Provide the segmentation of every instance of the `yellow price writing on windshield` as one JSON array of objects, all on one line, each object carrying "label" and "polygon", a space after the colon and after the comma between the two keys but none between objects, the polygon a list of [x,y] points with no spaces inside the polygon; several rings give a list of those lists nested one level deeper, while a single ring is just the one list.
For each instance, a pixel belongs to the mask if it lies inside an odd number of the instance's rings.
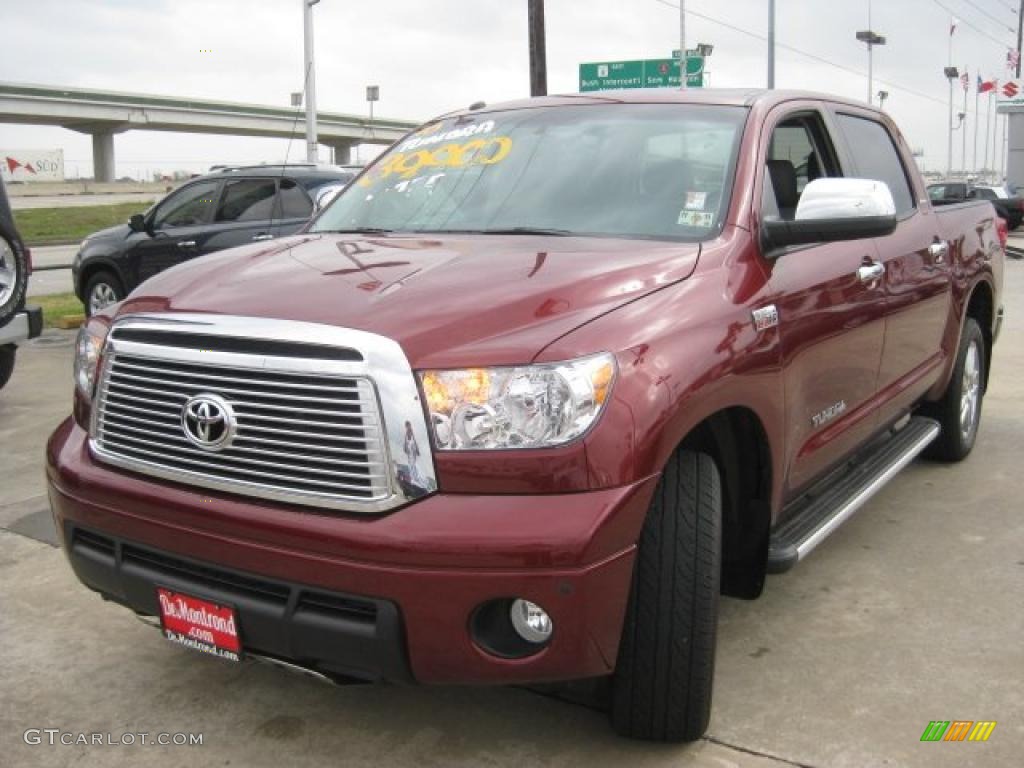
[{"label": "yellow price writing on windshield", "polygon": [[360,186],[367,186],[394,175],[407,179],[417,175],[424,170],[442,168],[458,168],[476,165],[483,166],[497,164],[506,158],[511,151],[513,145],[512,138],[505,136],[498,136],[489,138],[475,138],[460,144],[452,143],[441,146],[436,149],[421,149],[410,152],[397,152],[389,156],[364,176],[360,182]]}]

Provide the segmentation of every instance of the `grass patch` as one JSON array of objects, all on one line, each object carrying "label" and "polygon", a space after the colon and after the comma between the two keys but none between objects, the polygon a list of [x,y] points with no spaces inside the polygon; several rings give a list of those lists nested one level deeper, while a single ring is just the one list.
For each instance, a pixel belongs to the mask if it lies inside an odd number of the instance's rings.
[{"label": "grass patch", "polygon": [[77,241],[96,231],[119,224],[124,224],[132,214],[142,212],[149,207],[150,203],[144,202],[132,202],[116,204],[54,208],[21,209],[13,212],[18,230],[25,242],[31,246],[68,241]]},{"label": "grass patch", "polygon": [[32,297],[28,299],[28,303],[42,307],[45,328],[55,327],[55,322],[62,317],[70,315],[84,315],[84,306],[74,293],[66,293]]}]

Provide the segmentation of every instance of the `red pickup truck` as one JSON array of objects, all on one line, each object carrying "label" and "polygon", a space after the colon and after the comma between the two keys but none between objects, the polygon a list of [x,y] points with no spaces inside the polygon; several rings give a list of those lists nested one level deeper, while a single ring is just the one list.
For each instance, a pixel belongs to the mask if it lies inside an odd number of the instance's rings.
[{"label": "red pickup truck", "polygon": [[885,113],[829,96],[779,91],[656,91],[544,98],[466,110],[430,122],[392,147],[298,235],[234,249],[168,270],[86,324],[78,340],[74,412],[47,444],[50,498],[69,561],[83,584],[159,626],[169,640],[228,659],[257,657],[332,678],[440,683],[532,683],[604,678],[612,724],[622,735],[659,740],[697,739],[709,723],[719,594],[756,598],[768,573],[785,571],[804,557],[916,455],[962,460],[975,443],[1001,309],[1004,250],[992,204],[977,201],[933,209],[905,141]]}]

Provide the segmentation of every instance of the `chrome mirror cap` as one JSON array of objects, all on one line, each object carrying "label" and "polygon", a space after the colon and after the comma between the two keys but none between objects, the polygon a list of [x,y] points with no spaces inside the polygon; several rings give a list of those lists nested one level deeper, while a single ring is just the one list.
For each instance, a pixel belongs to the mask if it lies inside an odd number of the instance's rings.
[{"label": "chrome mirror cap", "polygon": [[867,179],[843,178],[821,178],[812,181],[806,186],[800,196],[795,215],[795,221],[805,221],[827,219],[831,220],[895,215],[895,205],[890,189],[885,182]]}]

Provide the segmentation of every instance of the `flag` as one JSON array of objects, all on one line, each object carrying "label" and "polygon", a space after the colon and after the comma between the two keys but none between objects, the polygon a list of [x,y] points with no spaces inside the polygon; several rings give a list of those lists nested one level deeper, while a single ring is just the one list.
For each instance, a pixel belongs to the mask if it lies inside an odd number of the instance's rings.
[{"label": "flag", "polygon": [[965,70],[963,74],[962,74],[960,78],[962,87],[965,92],[969,90],[969,76],[967,71]]},{"label": "flag", "polygon": [[993,79],[994,80],[983,81],[979,74],[978,81],[977,90],[979,94],[994,91],[997,86],[997,81]]},{"label": "flag", "polygon": [[958,20],[954,17],[952,17],[950,23],[950,29],[949,33],[951,37],[954,33],[958,23]]},{"label": "flag", "polygon": [[1007,68],[1014,71],[1020,62],[1020,51],[1015,49],[1009,49],[1006,56]]}]

